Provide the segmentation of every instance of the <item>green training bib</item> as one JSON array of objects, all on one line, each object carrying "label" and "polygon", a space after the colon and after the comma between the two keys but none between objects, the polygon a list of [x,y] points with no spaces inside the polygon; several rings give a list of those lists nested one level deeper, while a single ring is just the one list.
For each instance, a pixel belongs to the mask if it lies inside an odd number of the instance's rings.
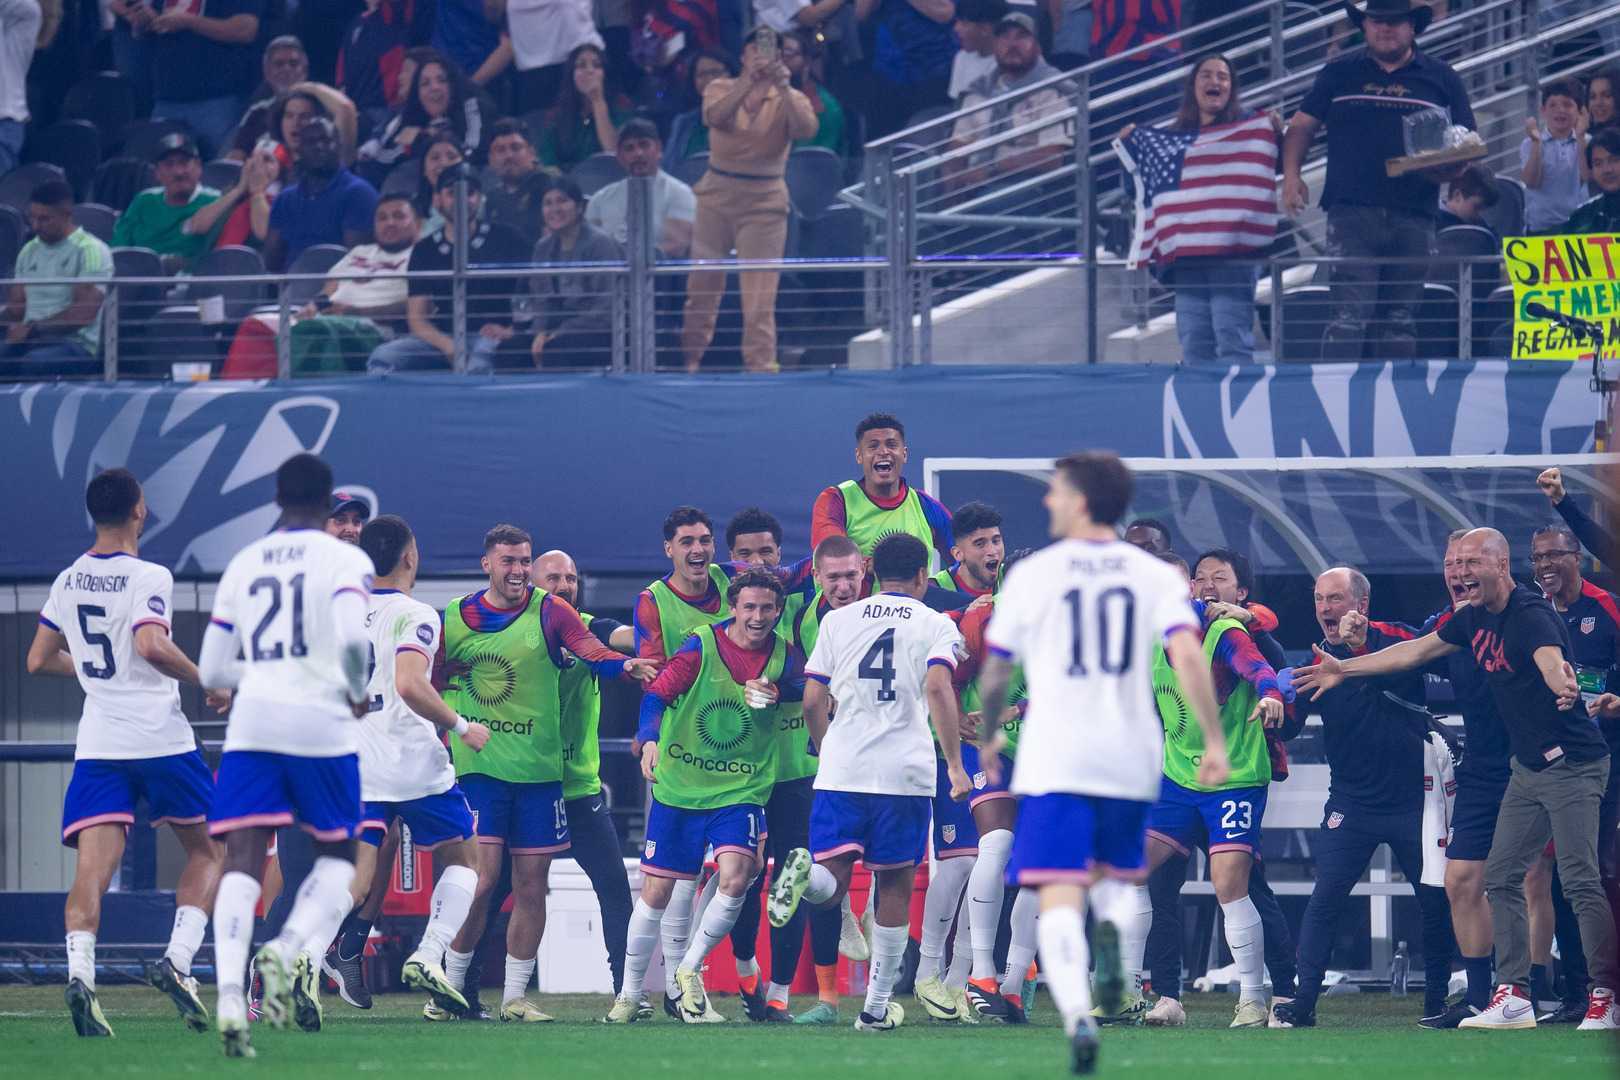
[{"label": "green training bib", "polygon": [[[701,668],[695,683],[665,711],[659,739],[660,752],[653,792],[659,802],[672,807],[701,810],[737,805],[766,803],[776,780],[776,752],[779,741],[779,705],[754,710],[746,703],[743,685],[734,679],[719,653],[714,626],[701,626],[695,632],[701,647]],[[761,677],[776,684],[786,665],[787,643],[780,635],[772,635],[773,650]]]},{"label": "green training bib", "polygon": [[443,699],[462,716],[488,725],[492,735],[482,752],[474,752],[457,738],[449,741],[457,776],[475,773],[510,782],[533,783],[560,781],[563,775],[559,675],[546,646],[540,615],[545,591],[534,587],[527,608],[502,631],[475,633],[463,620],[460,608],[466,597],[455,599],[445,610],[444,646],[447,659],[470,664],[470,672],[455,679]]}]

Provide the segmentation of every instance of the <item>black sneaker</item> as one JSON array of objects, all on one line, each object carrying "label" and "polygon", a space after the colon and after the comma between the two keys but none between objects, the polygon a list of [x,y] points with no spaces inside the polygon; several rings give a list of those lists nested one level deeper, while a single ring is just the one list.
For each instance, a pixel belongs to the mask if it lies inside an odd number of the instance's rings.
[{"label": "black sneaker", "polygon": [[970,978],[965,988],[968,1001],[979,1016],[1005,1020],[1007,1013],[1007,1003],[1000,993],[999,986],[994,979],[975,980]]},{"label": "black sneaker", "polygon": [[492,1014],[481,1002],[476,992],[470,993],[463,992],[467,1002],[468,1008],[466,1013],[458,1018],[462,1020],[481,1021],[489,1021],[493,1020]]},{"label": "black sneaker", "polygon": [[1003,994],[1003,1001],[1005,1012],[1000,1018],[1002,1022],[1014,1025],[1021,1025],[1030,1023],[1024,1009],[1021,994]]},{"label": "black sneaker", "polygon": [[751,992],[739,986],[739,998],[744,1007],[747,1019],[754,1022],[764,1022],[766,1018],[767,1002],[761,989],[756,982],[755,989]]},{"label": "black sneaker", "polygon": [[1579,1024],[1585,1019],[1588,1007],[1588,1003],[1584,1000],[1565,1001],[1558,1009],[1550,1011],[1536,1018],[1538,1023],[1557,1024]]},{"label": "black sneaker", "polygon": [[65,993],[65,997],[76,1033],[82,1037],[113,1037],[113,1032],[100,1007],[94,990],[90,989],[83,981],[76,978],[70,981]]},{"label": "black sneaker", "polygon": [[1452,1030],[1458,1027],[1463,1019],[1480,1014],[1480,1010],[1464,1001],[1452,1005],[1438,1014],[1424,1017],[1418,1021],[1419,1026],[1433,1030]]},{"label": "black sneaker", "polygon": [[663,1000],[663,1008],[666,1016],[678,1022],[683,1022],[679,1007],[679,994],[666,993]]},{"label": "black sneaker", "polygon": [[148,984],[169,996],[174,1003],[181,1018],[191,1030],[201,1033],[208,1030],[209,1015],[198,995],[198,985],[196,980],[188,976],[182,976],[166,956],[155,962],[148,962],[143,965],[143,975]]},{"label": "black sneaker", "polygon": [[373,997],[364,982],[362,956],[344,959],[335,945],[322,959],[321,969],[323,974],[335,984],[339,997],[346,1003],[358,1009],[367,1010],[373,1008]]},{"label": "black sneaker", "polygon": [[761,1022],[770,1023],[792,1023],[794,1018],[785,1008],[770,1004],[766,1004]]},{"label": "black sneaker", "polygon": [[1071,1070],[1076,1075],[1088,1075],[1096,1071],[1099,1048],[1099,1041],[1096,1029],[1089,1023],[1082,1019],[1071,1038]]},{"label": "black sneaker", "polygon": [[1296,1003],[1277,1004],[1273,1012],[1277,1028],[1308,1028],[1316,1026],[1316,1018],[1313,1010],[1307,1011],[1303,1009]]}]

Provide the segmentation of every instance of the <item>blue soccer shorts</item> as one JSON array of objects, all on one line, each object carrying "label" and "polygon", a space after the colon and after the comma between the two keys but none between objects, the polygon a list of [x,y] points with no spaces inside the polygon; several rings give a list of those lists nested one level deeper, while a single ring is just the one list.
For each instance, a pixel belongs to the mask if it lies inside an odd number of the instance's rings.
[{"label": "blue soccer shorts", "polygon": [[148,802],[151,826],[200,824],[206,820],[214,797],[214,779],[198,750],[159,757],[135,759],[77,759],[64,799],[62,818],[62,844],[77,847],[77,834],[85,828],[105,823],[133,824],[136,801],[143,798]]},{"label": "blue soccer shorts", "polygon": [[420,850],[430,850],[442,844],[466,839],[477,834],[471,809],[461,787],[453,785],[447,792],[397,803],[365,802],[360,840],[377,848],[382,845],[389,823],[397,816],[408,829],[414,846]]},{"label": "blue soccer shorts", "polygon": [[1103,875],[1139,880],[1144,876],[1146,824],[1151,804],[1145,801],[1066,793],[1023,796],[1007,871],[1007,882],[1020,886],[1060,883],[1087,884]]},{"label": "blue soccer shorts", "polygon": [[868,870],[896,869],[919,864],[926,858],[932,800],[928,796],[860,793],[831,790],[817,790],[814,797],[810,825],[810,849],[817,862],[855,853]]},{"label": "blue soccer shorts", "polygon": [[249,828],[271,828],[296,823],[320,842],[333,842],[352,838],[358,833],[361,814],[358,756],[352,753],[333,757],[307,757],[264,751],[226,751],[221,758],[212,808],[208,817],[212,836]]},{"label": "blue soccer shorts", "polygon": [[[942,859],[977,855],[979,835],[972,814],[971,801],[956,802],[951,797],[948,771],[944,759],[936,758],[937,785],[933,803],[933,843],[936,857]],[[976,755],[973,760],[976,768],[978,762]]]},{"label": "blue soccer shorts", "polygon": [[512,855],[553,854],[567,850],[571,845],[565,802],[561,782],[531,783],[510,782],[479,773],[467,773],[457,779],[472,813],[480,844],[504,844]]},{"label": "blue soccer shorts", "polygon": [[1148,834],[1162,840],[1185,856],[1207,839],[1209,854],[1237,850],[1258,854],[1260,848],[1261,824],[1266,804],[1268,785],[1212,792],[1201,792],[1184,787],[1165,777],[1162,782],[1160,798],[1152,807],[1148,821]]},{"label": "blue soccer shorts", "polygon": [[653,876],[681,879],[695,879],[701,872],[707,850],[712,847],[716,856],[726,852],[743,853],[758,860],[767,832],[765,807],[755,804],[742,804],[705,810],[670,807],[654,798],[649,805],[641,870]]}]

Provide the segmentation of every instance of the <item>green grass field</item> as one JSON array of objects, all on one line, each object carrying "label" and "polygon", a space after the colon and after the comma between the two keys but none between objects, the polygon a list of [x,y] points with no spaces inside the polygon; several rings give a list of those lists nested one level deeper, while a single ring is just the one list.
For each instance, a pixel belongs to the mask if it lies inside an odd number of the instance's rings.
[{"label": "green grass field", "polygon": [[[0,1074],[50,1078],[250,1074],[255,1077],[550,1077],[637,1080],[647,1077],[850,1080],[895,1076],[1024,1078],[1067,1076],[1066,1047],[1044,996],[1031,1027],[935,1025],[909,1020],[893,1035],[861,1034],[850,1029],[728,1024],[690,1028],[664,1019],[611,1030],[595,1022],[608,999],[585,996],[548,996],[537,999],[560,1022],[519,1028],[498,1023],[426,1024],[420,1018],[420,1001],[403,995],[379,996],[376,1009],[362,1014],[329,996],[326,1028],[317,1035],[255,1027],[256,1060],[227,1062],[215,1037],[185,1031],[165,998],[139,987],[105,986],[101,1002],[118,1036],[110,1040],[78,1039],[72,1031],[59,986],[0,988]],[[1123,1077],[1176,1077],[1188,1080],[1343,1077],[1371,1080],[1423,1076],[1578,1079],[1617,1076],[1617,1043],[1603,1035],[1579,1034],[1570,1026],[1515,1033],[1429,1032],[1413,1024],[1421,999],[1367,995],[1323,999],[1318,1029],[1296,1031],[1226,1030],[1232,998],[1197,994],[1188,997],[1189,1026],[1178,1030],[1106,1029],[1099,1075]],[[716,1006],[728,1016],[739,1014],[735,1000],[716,997]]]}]

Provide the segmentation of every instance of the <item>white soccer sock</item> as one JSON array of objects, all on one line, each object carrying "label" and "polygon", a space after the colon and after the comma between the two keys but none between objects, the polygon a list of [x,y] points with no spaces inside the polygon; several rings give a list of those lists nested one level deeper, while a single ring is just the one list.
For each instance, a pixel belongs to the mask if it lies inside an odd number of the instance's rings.
[{"label": "white soccer sock", "polygon": [[692,936],[681,962],[681,967],[695,971],[700,970],[705,957],[728,936],[744,903],[744,896],[731,896],[718,891],[704,913],[697,933]]},{"label": "white soccer sock", "polygon": [[719,889],[719,876],[718,872],[710,874],[697,898],[693,916],[694,924],[701,926],[702,920]]},{"label": "white soccer sock", "polygon": [[972,956],[972,977],[976,979],[993,979],[996,975],[994,956],[1004,894],[1004,881],[1006,865],[1011,852],[1013,836],[1010,830],[997,829],[980,836],[978,853],[968,882],[968,892],[970,899],[970,937]]},{"label": "white soccer sock", "polygon": [[682,880],[676,882],[672,890],[671,898],[665,909],[660,926],[660,932],[666,979],[666,993],[676,995],[679,991],[675,981],[675,973],[688,947],[694,901],[697,891],[696,882],[692,880]]},{"label": "white soccer sock", "polygon": [[973,863],[971,858],[937,859],[926,890],[921,927],[920,956],[917,980],[940,976],[946,941],[963,900],[963,890],[969,879]]},{"label": "white soccer sock", "polygon": [[965,889],[960,900],[955,930],[951,945],[951,958],[944,980],[948,989],[959,992],[965,990],[971,967],[971,904]]},{"label": "white soccer sock", "polygon": [[233,871],[223,874],[217,890],[213,914],[216,968],[216,979],[221,997],[229,994],[242,995],[254,924],[254,909],[261,895],[261,884],[249,874]]},{"label": "white soccer sock", "polygon": [[89,990],[95,991],[95,952],[96,934],[88,931],[71,931],[66,934],[66,945],[69,978],[81,980]]},{"label": "white soccer sock", "polygon": [[445,951],[444,968],[447,981],[451,986],[460,990],[464,990],[464,982],[476,951],[458,952],[447,946]]},{"label": "white soccer sock", "polygon": [[737,974],[741,977],[758,976],[760,972],[760,968],[756,958],[752,958],[745,960],[736,960],[734,957],[734,963]]},{"label": "white soccer sock", "polygon": [[1038,944],[1039,901],[1037,890],[1025,888],[1019,891],[1013,905],[1011,916],[1011,935],[1007,958],[1007,965],[1000,988],[1005,995],[1021,993],[1025,977],[1035,958]]},{"label": "white soccer sock", "polygon": [[790,987],[781,983],[769,982],[766,987],[765,996],[767,1003],[779,1005],[785,1009],[790,1001]]},{"label": "white soccer sock", "polygon": [[1042,911],[1038,924],[1039,952],[1049,988],[1058,1009],[1062,1016],[1066,1033],[1072,1035],[1076,1028],[1090,1013],[1092,1006],[1089,977],[1089,955],[1082,911],[1076,908],[1058,907]]},{"label": "white soccer sock", "polygon": [[1127,993],[1140,988],[1147,936],[1151,927],[1152,913],[1151,898],[1145,886],[1105,878],[1091,887],[1089,895],[1098,919],[1113,922],[1118,930],[1122,964],[1127,976]]},{"label": "white soccer sock", "polygon": [[637,897],[628,926],[625,961],[621,995],[626,1000],[637,1001],[643,995],[645,979],[656,946],[659,940],[661,924],[664,920],[665,910],[650,907],[643,899]]},{"label": "white soccer sock", "polygon": [[317,859],[300,889],[281,933],[273,944],[291,960],[300,951],[318,963],[330,946],[355,903],[349,889],[356,871],[353,862],[330,856],[322,856]]},{"label": "white soccer sock", "polygon": [[1246,895],[1235,901],[1221,904],[1225,928],[1225,937],[1239,972],[1240,990],[1240,1001],[1264,1001],[1264,965],[1262,920],[1250,896]]},{"label": "white soccer sock", "polygon": [[836,895],[838,887],[837,878],[824,866],[816,862],[811,868],[808,883],[802,897],[803,900],[817,906],[826,904]]},{"label": "white soccer sock", "polygon": [[863,1012],[874,1019],[880,1019],[884,1016],[891,998],[894,984],[900,972],[909,935],[908,924],[891,927],[879,924],[873,928],[872,955],[869,979]]},{"label": "white soccer sock", "polygon": [[470,911],[477,882],[477,872],[470,867],[452,866],[445,869],[433,891],[430,902],[430,918],[415,953],[434,963],[442,963],[446,952]]},{"label": "white soccer sock", "polygon": [[504,985],[502,1002],[503,1006],[512,1001],[523,998],[534,976],[537,961],[537,957],[522,960],[507,953],[505,962]]},{"label": "white soccer sock", "polygon": [[202,909],[189,905],[177,907],[175,919],[165,956],[181,976],[189,976],[192,959],[202,943],[207,925],[207,915]]}]

